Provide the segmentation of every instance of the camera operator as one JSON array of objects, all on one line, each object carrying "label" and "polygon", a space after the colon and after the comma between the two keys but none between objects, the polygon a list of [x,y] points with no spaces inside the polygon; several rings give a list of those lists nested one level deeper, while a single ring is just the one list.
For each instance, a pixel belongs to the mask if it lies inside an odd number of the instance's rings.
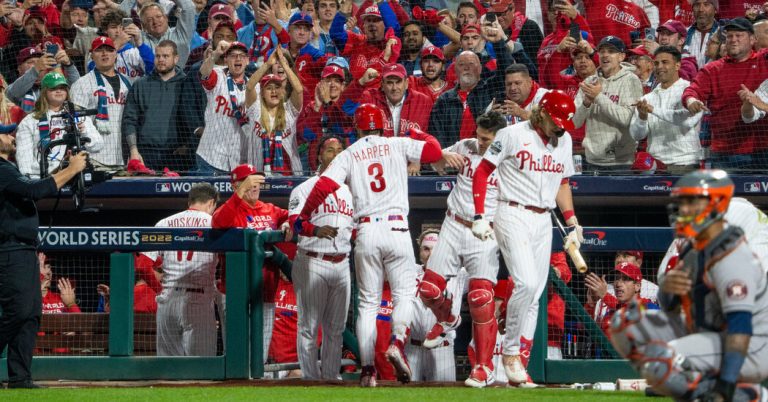
[{"label": "camera operator", "polygon": [[[52,141],[62,139],[67,132],[68,119],[60,115],[65,112],[65,106],[69,100],[69,86],[66,80],[61,74],[53,72],[46,75],[41,82],[41,93],[32,112],[23,119],[19,126],[17,133],[18,154],[16,159],[20,170],[22,174],[35,178],[41,177],[40,163],[43,147]],[[81,135],[90,139],[87,144],[83,141],[88,152],[98,152],[102,147],[103,139],[89,117],[78,117],[77,128]],[[59,145],[51,148],[48,158],[48,172],[43,173],[42,177],[56,170],[67,151],[66,145]]]},{"label": "camera operator", "polygon": [[35,201],[52,195],[85,168],[87,153],[82,153],[69,157],[69,166],[43,180],[31,180],[23,176],[19,170],[11,161],[16,152],[16,144],[13,134],[1,133],[0,138],[0,308],[3,312],[0,318],[0,351],[8,346],[7,364],[9,381],[8,388],[37,388],[41,387],[32,382],[31,373],[31,362],[42,310],[42,299],[40,289],[40,275],[36,250],[38,226],[39,224]]}]

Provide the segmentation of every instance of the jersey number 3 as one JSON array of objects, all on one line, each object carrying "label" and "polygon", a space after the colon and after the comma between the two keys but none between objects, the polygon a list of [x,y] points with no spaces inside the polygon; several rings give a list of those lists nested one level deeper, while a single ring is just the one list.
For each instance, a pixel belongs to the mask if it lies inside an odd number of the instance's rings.
[{"label": "jersey number 3", "polygon": [[373,192],[383,192],[386,188],[386,182],[383,176],[383,166],[379,163],[374,163],[368,166],[368,172],[369,176],[373,176],[373,179],[370,183],[370,187]]}]

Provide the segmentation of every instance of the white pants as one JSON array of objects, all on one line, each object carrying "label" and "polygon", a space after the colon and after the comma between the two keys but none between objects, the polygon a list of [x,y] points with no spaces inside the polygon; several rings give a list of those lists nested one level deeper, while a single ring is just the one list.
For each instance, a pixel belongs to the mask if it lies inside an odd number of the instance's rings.
[{"label": "white pants", "polygon": [[[351,281],[350,276],[349,260],[345,259],[339,264],[306,255],[304,250],[299,249],[293,263],[292,276],[297,298],[298,319],[297,350],[303,378],[315,380],[336,380],[340,371],[343,337],[350,300]],[[319,327],[322,327],[322,344],[320,365],[318,366],[318,353],[317,340]]]},{"label": "white pants", "polygon": [[411,238],[407,221],[389,221],[385,219],[377,222],[363,223],[359,225],[355,252],[355,262],[356,278],[359,291],[358,316],[356,328],[360,350],[360,359],[363,366],[373,365],[376,337],[376,318],[382,297],[383,282],[387,279],[391,287],[393,304],[392,321],[392,335],[404,339],[412,318],[417,284],[416,278],[417,274]]},{"label": "white pants", "polygon": [[181,288],[165,288],[157,298],[158,310],[156,315],[157,329],[157,356],[214,356],[216,352],[217,337],[214,307],[215,294],[213,289],[202,289],[200,293]]},{"label": "white pants", "polygon": [[427,349],[421,346],[414,345],[409,342],[405,346],[405,351],[410,368],[412,373],[411,378],[414,382],[423,381],[456,382],[456,377],[454,351],[453,344],[432,349]]},{"label": "white pants", "polygon": [[547,213],[537,213],[518,206],[513,206],[500,202],[494,221],[494,229],[498,244],[514,283],[514,288],[507,305],[506,330],[503,348],[503,353],[507,355],[518,355],[520,351],[520,336],[533,340],[538,315],[539,299],[547,284],[551,251],[552,231],[551,215]]},{"label": "white pants", "polygon": [[[476,238],[470,229],[450,217],[446,217],[440,229],[440,233],[438,242],[431,254],[427,264],[427,268],[445,277],[449,276],[455,276],[462,267],[466,269],[471,279],[486,279],[495,285],[499,266],[498,255],[499,249],[496,241],[491,239],[484,241]],[[461,298],[461,294],[455,296]]]}]

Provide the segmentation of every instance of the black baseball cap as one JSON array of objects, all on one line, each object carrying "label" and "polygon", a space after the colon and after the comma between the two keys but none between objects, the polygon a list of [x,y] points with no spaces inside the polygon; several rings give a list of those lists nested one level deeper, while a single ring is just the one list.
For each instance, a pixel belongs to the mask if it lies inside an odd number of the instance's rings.
[{"label": "black baseball cap", "polygon": [[612,36],[607,36],[602,39],[599,43],[597,47],[598,50],[604,47],[613,47],[617,51],[621,53],[626,53],[626,46],[623,41],[619,38],[611,35]]},{"label": "black baseball cap", "polygon": [[754,34],[754,30],[753,25],[749,20],[743,17],[742,17],[732,19],[726,23],[724,29],[727,33],[727,31],[737,31],[748,32]]}]

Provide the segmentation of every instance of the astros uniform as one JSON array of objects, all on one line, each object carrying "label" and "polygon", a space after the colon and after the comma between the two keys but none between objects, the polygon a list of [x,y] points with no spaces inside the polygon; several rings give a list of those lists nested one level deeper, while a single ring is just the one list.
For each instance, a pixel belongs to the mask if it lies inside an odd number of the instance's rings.
[{"label": "astros uniform", "polygon": [[[106,165],[123,165],[122,142],[122,131],[121,127],[123,111],[130,86],[127,78],[118,73],[120,85],[119,93],[115,94],[112,86],[107,82],[107,78],[103,77],[107,100],[108,121],[102,122],[95,118],[92,121],[102,136],[103,145],[100,151],[91,154],[90,157]],[[86,109],[97,109],[100,100],[97,94],[99,87],[93,70],[76,81],[72,86],[70,93],[73,104]]]},{"label": "astros uniform", "polygon": [[[162,282],[163,290],[157,297],[158,306],[157,317],[157,354],[161,356],[215,356],[217,335],[214,302],[216,296],[215,283],[215,273],[218,259],[215,253],[188,251],[160,251],[142,253],[156,263],[162,261],[163,275]],[[184,228],[211,228],[211,216],[207,213],[193,209],[189,209],[163,219],[157,223],[155,227]]]},{"label": "astros uniform", "polygon": [[393,300],[392,327],[393,335],[404,338],[413,314],[416,280],[415,263],[407,217],[409,209],[407,186],[407,162],[420,162],[425,142],[417,141],[407,137],[387,138],[376,136],[367,136],[360,139],[336,157],[323,175],[338,183],[347,183],[353,196],[355,209],[354,218],[357,224],[357,241],[355,251],[355,266],[359,295],[357,330],[362,366],[373,365],[376,334],[376,315],[380,304],[383,283],[386,277],[391,286]]},{"label": "astros uniform", "polygon": [[[293,265],[292,276],[296,288],[299,317],[299,330],[298,351],[303,378],[333,380],[337,379],[340,369],[341,360],[342,334],[345,328],[350,295],[350,273],[348,255],[350,251],[354,209],[352,203],[352,195],[347,185],[342,185],[337,191],[327,197],[313,212],[308,223],[318,227],[329,225],[338,228],[338,235],[332,240],[300,235],[297,255]],[[302,183],[291,192],[289,204],[289,215],[299,215],[315,183],[319,180],[319,176],[315,176]],[[322,354],[320,367],[317,363],[318,350],[317,341],[319,327],[323,328]]]},{"label": "astros uniform", "polygon": [[[411,328],[410,342],[406,344],[405,351],[412,373],[411,377],[413,381],[443,381],[452,382],[456,381],[454,347],[455,331],[451,331],[442,346],[432,349],[423,348],[422,344],[428,333],[437,322],[434,313],[419,300],[417,300],[414,311],[414,316]],[[460,269],[447,281],[447,289],[453,296],[451,314],[457,317],[460,313],[462,298],[469,276],[466,270]],[[417,265],[416,269],[420,272],[417,279],[421,280],[424,272],[422,266]],[[442,236],[442,228],[439,236]]]},{"label": "astros uniform", "polygon": [[[230,171],[241,163],[241,145],[244,135],[244,131],[236,119],[229,93],[227,82],[228,73],[226,67],[214,67],[207,79],[200,78],[207,98],[207,106],[204,113],[204,119],[206,123],[196,154],[213,167],[222,171]],[[246,112],[244,103],[245,97],[245,84],[234,84],[234,93],[240,113],[245,116]]]},{"label": "astros uniform", "polygon": [[494,229],[499,248],[509,269],[515,288],[508,302],[504,354],[520,355],[520,338],[533,339],[536,323],[535,319],[539,306],[538,300],[547,283],[552,236],[552,222],[548,211],[556,206],[555,198],[562,183],[574,173],[572,158],[572,144],[570,134],[566,133],[558,139],[558,145],[554,146],[539,135],[528,122],[522,122],[498,131],[495,139],[483,157],[497,167],[499,178],[498,208],[494,220]]}]

